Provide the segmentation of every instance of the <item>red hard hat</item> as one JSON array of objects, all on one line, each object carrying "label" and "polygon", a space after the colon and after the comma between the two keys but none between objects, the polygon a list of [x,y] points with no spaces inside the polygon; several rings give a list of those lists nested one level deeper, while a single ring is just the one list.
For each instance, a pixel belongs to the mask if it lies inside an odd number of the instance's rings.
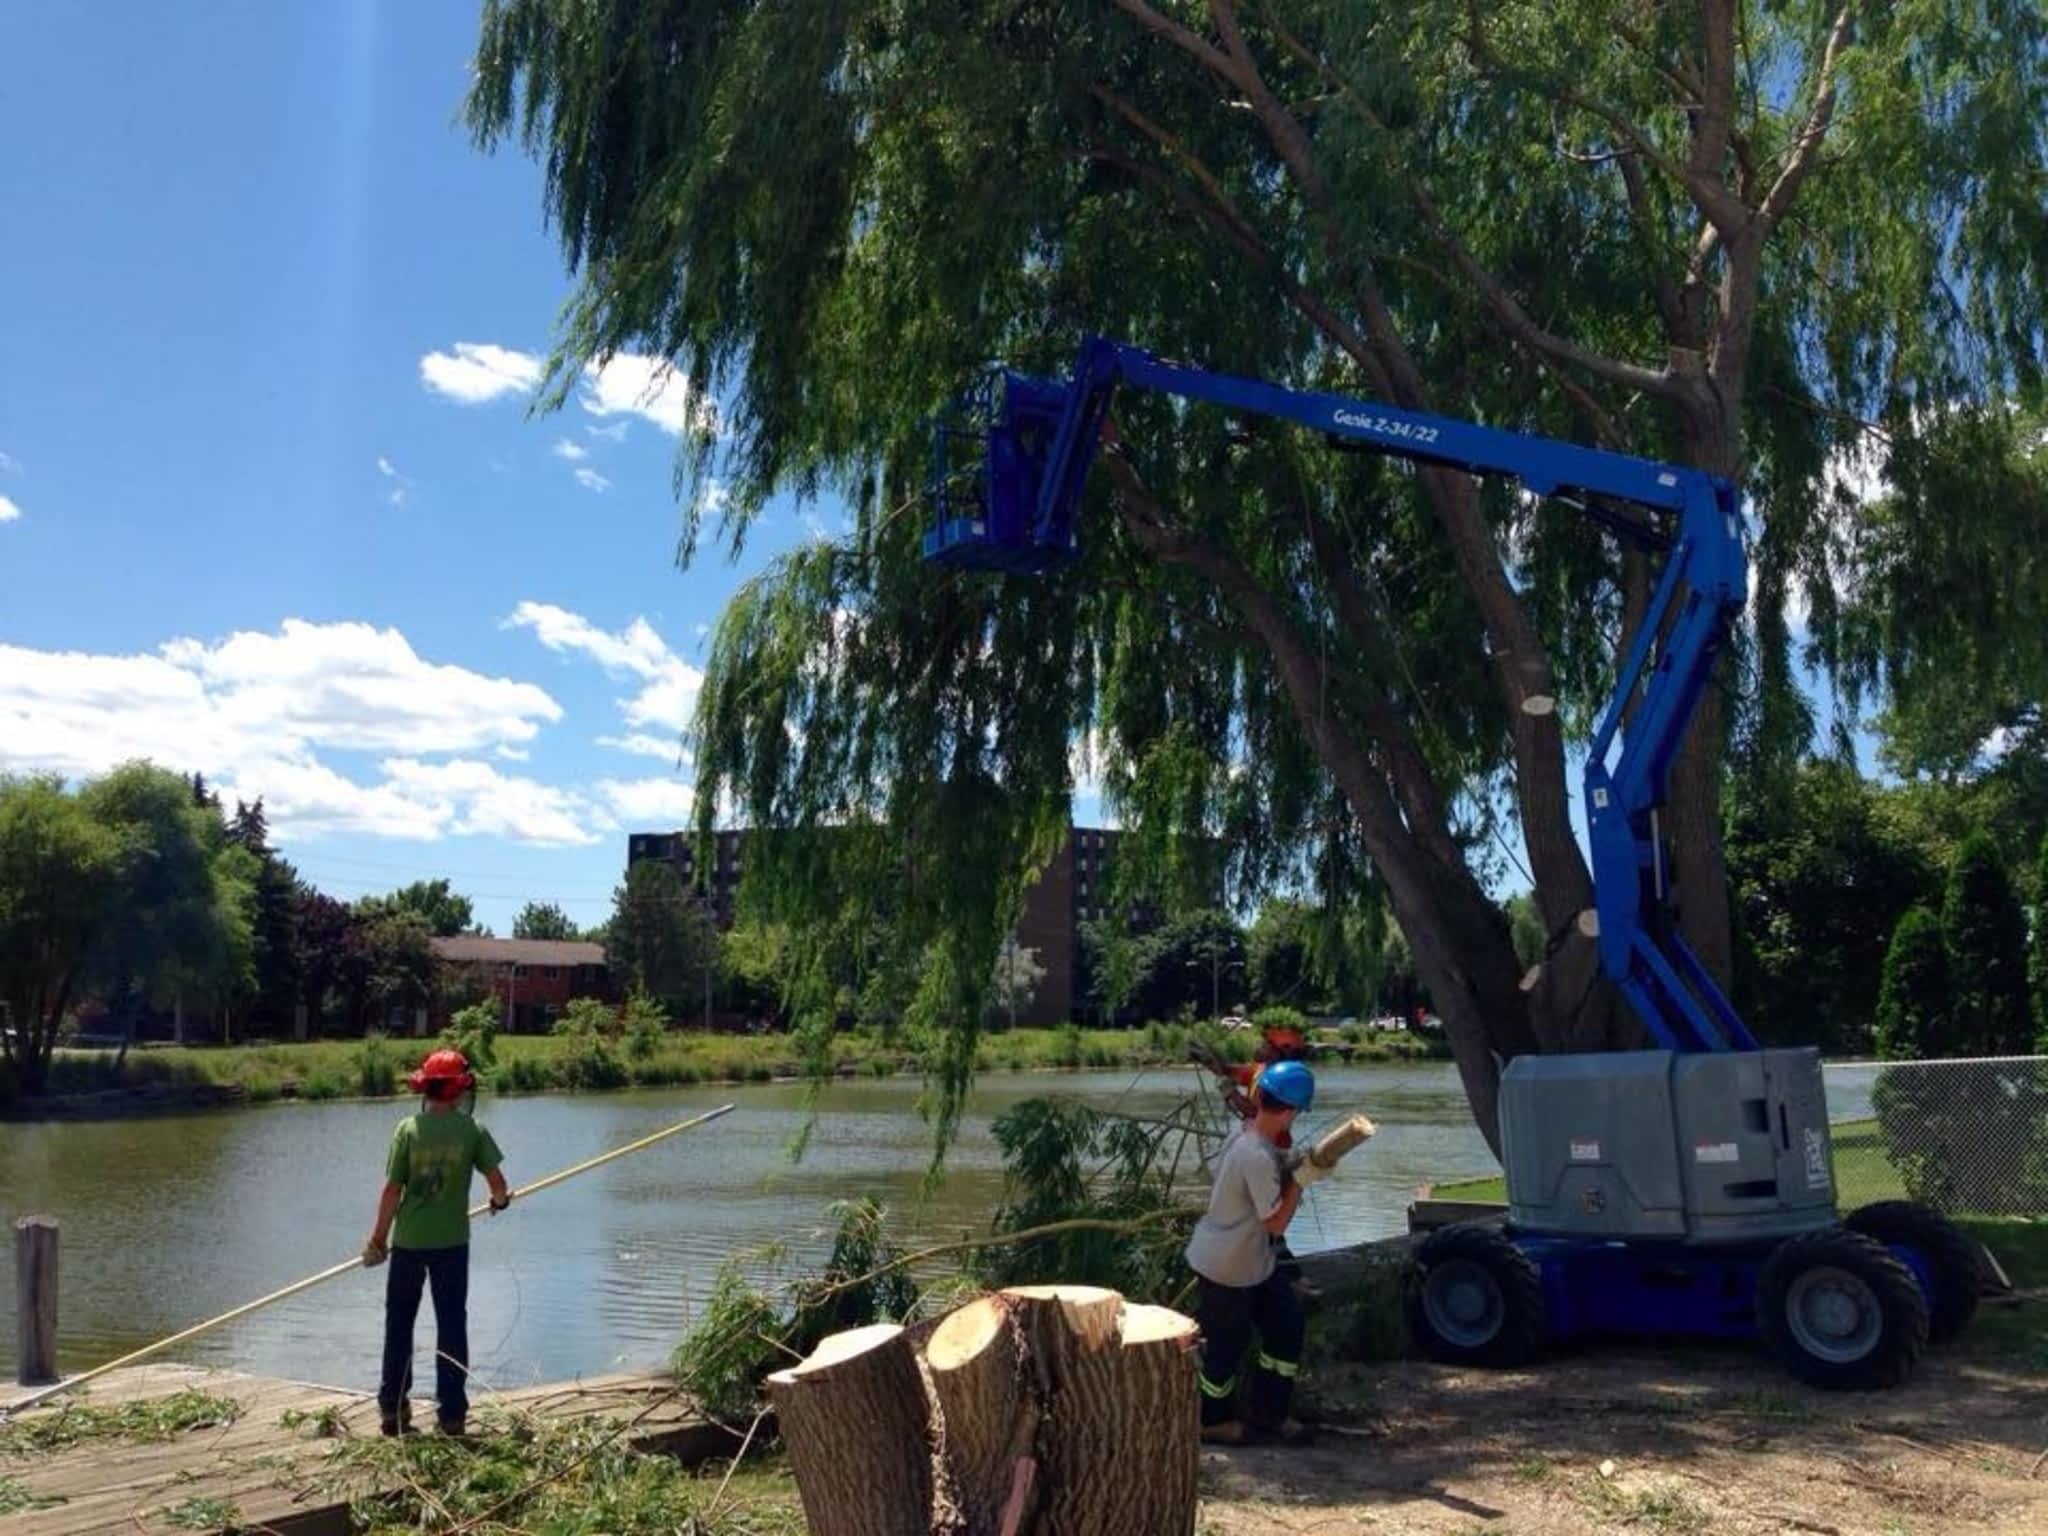
[{"label": "red hard hat", "polygon": [[1289,1026],[1276,1026],[1265,1030],[1264,1037],[1266,1043],[1275,1050],[1286,1051],[1303,1051],[1306,1047],[1306,1038],[1299,1029]]},{"label": "red hard hat", "polygon": [[462,1052],[451,1048],[441,1048],[429,1054],[419,1069],[408,1077],[409,1087],[416,1092],[431,1092],[437,1090],[444,1094],[464,1093],[475,1086],[475,1079]]}]

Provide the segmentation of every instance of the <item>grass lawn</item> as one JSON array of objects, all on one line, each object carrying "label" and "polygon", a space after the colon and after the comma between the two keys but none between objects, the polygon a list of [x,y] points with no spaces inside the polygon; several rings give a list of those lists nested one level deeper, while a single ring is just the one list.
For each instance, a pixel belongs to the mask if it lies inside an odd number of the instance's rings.
[{"label": "grass lawn", "polygon": [[[259,1103],[285,1096],[319,1099],[384,1096],[400,1091],[403,1073],[431,1042],[396,1037],[383,1041],[340,1040],[219,1046],[143,1046],[132,1049],[117,1075],[112,1051],[60,1051],[52,1064],[49,1093],[72,1094],[150,1085],[238,1087]],[[485,1077],[486,1087],[501,1093],[769,1080],[803,1074],[798,1044],[787,1034],[744,1035],[675,1029],[662,1035],[649,1052],[635,1056],[625,1043],[556,1036],[499,1036]],[[1184,1026],[1156,1024],[1132,1029],[1025,1028],[983,1033],[977,1052],[977,1070],[1111,1069],[1183,1063],[1193,1031]],[[834,1071],[879,1076],[920,1070],[913,1043],[846,1031],[831,1042]],[[1348,1045],[1360,1061],[1424,1059],[1439,1052],[1434,1042],[1403,1033],[1366,1034]],[[1204,1029],[1198,1033],[1231,1059],[1248,1059],[1256,1037],[1247,1032],[1219,1033]]]}]

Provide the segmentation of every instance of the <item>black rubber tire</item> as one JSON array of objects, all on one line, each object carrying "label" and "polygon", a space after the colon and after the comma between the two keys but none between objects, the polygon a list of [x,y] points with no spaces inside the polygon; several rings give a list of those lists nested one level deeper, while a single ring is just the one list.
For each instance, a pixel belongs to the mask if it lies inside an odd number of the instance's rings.
[{"label": "black rubber tire", "polygon": [[1975,1315],[1979,1299],[1981,1268],[1975,1244],[1938,1211],[1914,1201],[1884,1201],[1865,1206],[1846,1217],[1843,1225],[1891,1247],[1911,1248],[1923,1259],[1932,1277],[1933,1293],[1928,1299],[1930,1342],[1945,1343],[1961,1334]]},{"label": "black rubber tire", "polygon": [[[1928,1341],[1929,1315],[1926,1299],[1910,1269],[1875,1238],[1841,1227],[1831,1227],[1784,1241],[1766,1260],[1759,1278],[1758,1306],[1760,1330],[1790,1374],[1816,1387],[1840,1390],[1864,1390],[1896,1386],[1911,1375]],[[1874,1330],[1868,1346],[1849,1358],[1830,1358],[1809,1348],[1798,1336],[1789,1304],[1800,1279],[1817,1271],[1832,1271],[1851,1278],[1875,1304]]]},{"label": "black rubber tire", "polygon": [[[1408,1333],[1418,1351],[1428,1358],[1445,1363],[1503,1368],[1523,1365],[1541,1352],[1547,1337],[1541,1271],[1499,1229],[1490,1226],[1456,1225],[1439,1229],[1421,1244],[1407,1277],[1406,1302]],[[1432,1320],[1428,1306],[1432,1273],[1455,1263],[1469,1275],[1476,1269],[1491,1283],[1493,1300],[1498,1309],[1498,1324],[1484,1340],[1461,1340],[1445,1335]]]}]

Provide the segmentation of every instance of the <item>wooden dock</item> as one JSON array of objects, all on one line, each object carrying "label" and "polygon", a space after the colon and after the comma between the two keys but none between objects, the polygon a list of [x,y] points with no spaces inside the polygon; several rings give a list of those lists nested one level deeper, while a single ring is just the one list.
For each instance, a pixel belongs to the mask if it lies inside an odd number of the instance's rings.
[{"label": "wooden dock", "polygon": [[[0,1515],[0,1536],[148,1536],[206,1528],[208,1512],[223,1512],[236,1532],[274,1532],[281,1536],[347,1536],[349,1500],[380,1491],[363,1483],[364,1472],[336,1465],[337,1451],[351,1437],[377,1436],[378,1417],[372,1393],[175,1365],[144,1365],[117,1372],[11,1421],[22,1427],[72,1401],[103,1409],[193,1391],[234,1402],[235,1416],[158,1441],[138,1442],[95,1436],[56,1450],[8,1451],[0,1438],[0,1509],[28,1505]],[[635,1420],[627,1441],[634,1449],[695,1462],[737,1449],[729,1430],[705,1422],[665,1375],[617,1374],[496,1393],[474,1388],[472,1414],[481,1418],[493,1409],[551,1417]],[[415,1400],[414,1422],[432,1425],[432,1403]],[[23,1392],[0,1391],[0,1411]]]}]

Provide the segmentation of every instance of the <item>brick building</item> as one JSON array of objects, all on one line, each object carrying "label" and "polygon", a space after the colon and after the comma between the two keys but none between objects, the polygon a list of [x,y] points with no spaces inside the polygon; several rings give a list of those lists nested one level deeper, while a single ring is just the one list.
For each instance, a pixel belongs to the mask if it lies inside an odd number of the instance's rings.
[{"label": "brick building", "polygon": [[[506,1010],[512,1032],[536,1033],[546,1031],[570,1001],[586,996],[610,1001],[612,995],[604,948],[599,944],[575,941],[529,940],[458,936],[433,938],[429,943],[438,969],[452,979],[468,980],[485,990]],[[446,1025],[448,986],[437,989],[435,1026]]]},{"label": "brick building", "polygon": [[[1082,969],[1080,924],[1108,916],[1108,890],[1121,833],[1112,829],[1073,827],[1054,858],[1027,892],[1014,938],[1021,947],[1033,951],[1043,973],[1029,1005],[1018,1012],[1018,1023],[1037,1026],[1055,1025],[1080,1017],[1088,1005],[1076,992]],[[634,833],[629,836],[628,865],[650,858],[670,863],[683,881],[710,902],[721,931],[730,927],[745,859],[746,829],[716,832],[709,869],[699,876],[695,836],[687,833]],[[1149,921],[1149,912],[1133,913],[1132,921],[1141,926]]]}]

